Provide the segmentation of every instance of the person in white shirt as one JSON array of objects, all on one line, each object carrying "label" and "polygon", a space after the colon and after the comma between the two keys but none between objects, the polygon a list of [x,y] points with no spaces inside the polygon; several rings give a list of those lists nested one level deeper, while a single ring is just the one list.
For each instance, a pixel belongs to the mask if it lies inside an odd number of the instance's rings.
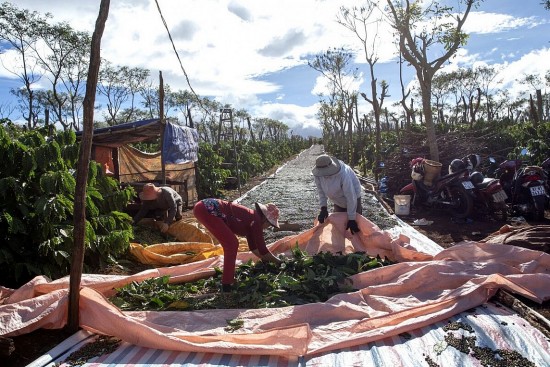
[{"label": "person in white shirt", "polygon": [[353,169],[343,162],[334,157],[324,154],[317,157],[315,166],[312,171],[319,196],[319,201],[321,209],[318,220],[321,224],[328,216],[328,198],[334,205],[333,212],[346,212],[348,216],[348,221],[346,229],[350,230],[352,234],[359,232],[356,220],[356,213],[362,214],[362,206],[361,202],[362,188],[359,180]]}]

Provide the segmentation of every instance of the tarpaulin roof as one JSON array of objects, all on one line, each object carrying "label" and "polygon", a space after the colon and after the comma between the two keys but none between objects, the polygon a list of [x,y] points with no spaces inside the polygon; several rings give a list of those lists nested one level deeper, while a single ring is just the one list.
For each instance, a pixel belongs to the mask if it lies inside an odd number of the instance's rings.
[{"label": "tarpaulin roof", "polygon": [[[96,129],[94,129],[93,143],[97,145],[101,145],[114,147],[118,147],[130,143],[134,143],[149,140],[160,136],[162,124],[159,118],[132,122]],[[82,130],[76,133],[79,139],[82,134]]]},{"label": "tarpaulin roof", "polygon": [[[159,119],[144,120],[121,124],[103,128],[95,129],[92,141],[94,145],[116,148],[130,144],[153,139],[161,136],[163,124]],[[163,158],[165,163],[178,164],[185,163],[191,161],[197,161],[198,157],[198,134],[195,129],[188,127],[166,122],[164,131]],[[77,133],[77,138],[81,138],[82,130]]]}]

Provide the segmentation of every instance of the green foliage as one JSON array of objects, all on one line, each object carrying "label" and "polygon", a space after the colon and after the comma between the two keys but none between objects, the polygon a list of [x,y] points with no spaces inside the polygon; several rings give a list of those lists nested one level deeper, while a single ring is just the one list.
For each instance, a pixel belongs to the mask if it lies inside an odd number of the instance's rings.
[{"label": "green foliage", "polygon": [[[202,141],[199,146],[198,177],[198,194],[199,198],[223,196],[222,191],[225,186],[225,182],[228,177],[240,177],[242,183],[249,179],[262,173],[283,162],[294,154],[298,153],[309,146],[309,142],[299,137],[293,137],[277,141],[270,140],[253,141],[237,141],[234,148],[231,142],[222,142],[216,147]],[[223,168],[221,163],[230,163],[229,168]],[[236,162],[234,150],[238,151]]]},{"label": "green foliage", "polygon": [[[43,134],[42,130],[20,131],[14,130],[7,126],[0,126],[0,275],[4,285],[20,285],[36,275],[45,275],[51,278],[57,278],[68,274],[73,243],[75,176],[75,167],[78,157],[78,145],[73,131],[58,132],[53,138]],[[125,252],[132,237],[131,218],[122,211],[134,196],[133,188],[120,189],[117,182],[111,178],[103,175],[101,168],[94,160],[89,166],[86,206],[86,251],[85,264],[89,266],[108,261]]]},{"label": "green foliage", "polygon": [[[152,278],[139,283],[133,282],[119,289],[116,295],[110,300],[122,310],[194,310],[224,308],[270,308],[326,301],[335,294],[353,291],[353,285],[349,277],[353,275],[379,267],[391,264],[387,259],[383,260],[378,257],[372,257],[363,252],[347,254],[323,252],[310,256],[297,247],[293,249],[293,256],[285,259],[281,265],[270,263],[248,261],[236,269],[236,288],[229,294],[220,294],[218,290],[222,272],[218,271],[212,277],[178,285],[169,285],[169,277]],[[240,324],[238,320],[228,320],[229,328],[233,329]]]},{"label": "green foliage", "polygon": [[212,197],[219,197],[221,192],[220,190],[224,188],[225,181],[230,175],[230,171],[220,167],[224,160],[224,159],[221,155],[217,154],[209,143],[201,142],[199,143],[198,172],[198,177],[197,190],[199,198]]},{"label": "green foliage", "polygon": [[[510,126],[503,134],[508,137],[507,142],[511,142],[510,147],[514,148],[508,153],[507,159],[515,159],[519,158],[528,163],[534,165],[540,165],[546,158],[550,157],[550,123],[546,123],[539,123],[536,127],[531,123],[527,123]],[[528,157],[521,157],[521,151],[524,147],[528,150]]]}]

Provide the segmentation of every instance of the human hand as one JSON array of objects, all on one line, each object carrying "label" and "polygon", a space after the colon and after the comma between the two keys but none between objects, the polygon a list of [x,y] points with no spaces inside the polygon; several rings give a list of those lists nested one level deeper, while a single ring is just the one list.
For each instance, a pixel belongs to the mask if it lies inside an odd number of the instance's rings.
[{"label": "human hand", "polygon": [[319,223],[324,223],[324,221],[328,216],[328,211],[326,206],[322,206],[324,207],[321,207],[321,210],[319,214],[317,220],[318,218]]},{"label": "human hand", "polygon": [[282,261],[270,252],[269,252],[265,254],[260,256],[260,257],[263,261],[267,261],[272,262],[276,264],[278,264],[282,263]]},{"label": "human hand", "polygon": [[355,220],[348,220],[348,221],[347,225],[346,230],[348,229],[351,231],[352,235],[359,232],[360,231],[357,224]]},{"label": "human hand", "polygon": [[168,230],[169,229],[169,225],[168,224],[164,222],[160,222],[159,225],[158,223],[159,229],[161,233],[166,233]]}]

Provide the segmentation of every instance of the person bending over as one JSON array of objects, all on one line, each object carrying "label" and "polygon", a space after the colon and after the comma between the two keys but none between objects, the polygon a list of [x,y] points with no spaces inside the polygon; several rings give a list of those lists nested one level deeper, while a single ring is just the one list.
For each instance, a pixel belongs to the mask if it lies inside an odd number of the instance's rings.
[{"label": "person bending over", "polygon": [[354,171],[342,161],[328,155],[324,154],[317,157],[315,165],[312,171],[319,196],[319,200],[321,209],[317,219],[321,224],[329,215],[327,207],[328,199],[330,199],[334,205],[333,212],[347,212],[348,218],[347,228],[354,234],[360,232],[356,220],[356,213],[362,214],[362,207],[361,200],[362,190],[360,182]]},{"label": "person bending over", "polygon": [[222,279],[222,291],[229,292],[234,281],[236,260],[239,244],[237,236],[242,236],[246,237],[249,249],[262,260],[278,263],[282,261],[274,256],[266,246],[263,231],[271,225],[278,228],[279,209],[272,203],[265,204],[255,202],[255,211],[240,204],[219,199],[207,198],[196,203],[193,209],[193,213],[198,222],[202,224],[220,243],[224,251],[224,261]]}]

